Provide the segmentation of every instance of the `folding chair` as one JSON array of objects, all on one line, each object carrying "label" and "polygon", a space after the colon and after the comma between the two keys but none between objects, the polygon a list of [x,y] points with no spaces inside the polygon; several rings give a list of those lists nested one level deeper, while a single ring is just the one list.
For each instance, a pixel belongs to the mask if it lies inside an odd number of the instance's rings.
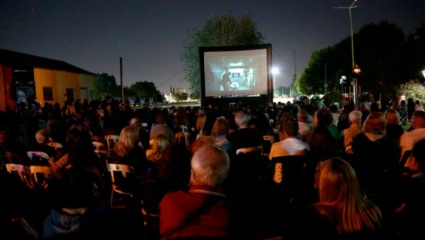
[{"label": "folding chair", "polygon": [[30,160],[31,165],[46,165],[47,167],[48,163],[49,157],[47,153],[39,151],[27,151],[27,155]]},{"label": "folding chair", "polygon": [[[131,166],[126,164],[122,164],[108,163],[107,168],[111,175],[111,189],[110,204],[111,208],[122,208],[122,205],[113,205],[121,200],[116,195],[131,198],[129,199],[133,198],[134,194],[129,187],[131,185],[130,183],[133,179],[135,182],[135,178],[131,179],[132,175],[134,176],[135,172],[134,168]],[[126,201],[124,201],[124,206],[128,205]]]},{"label": "folding chair", "polygon": [[105,138],[107,144],[107,148],[110,152],[111,151],[115,143],[119,141],[119,135],[106,135]]},{"label": "folding chair", "polygon": [[26,166],[22,164],[8,163],[5,164],[5,165],[7,172],[11,173],[12,174],[17,174],[21,180],[25,185],[30,186],[30,177],[31,173],[29,168]]},{"label": "folding chair", "polygon": [[43,188],[47,188],[49,183],[49,181],[53,179],[53,174],[51,170],[50,166],[43,166],[31,165],[30,167],[30,171],[34,181],[37,185]]},{"label": "folding chair", "polygon": [[175,134],[175,138],[177,142],[182,143],[183,143],[183,140],[181,139],[184,139],[184,144],[187,146],[189,146],[189,141],[190,133],[186,132],[178,132],[176,133]]}]

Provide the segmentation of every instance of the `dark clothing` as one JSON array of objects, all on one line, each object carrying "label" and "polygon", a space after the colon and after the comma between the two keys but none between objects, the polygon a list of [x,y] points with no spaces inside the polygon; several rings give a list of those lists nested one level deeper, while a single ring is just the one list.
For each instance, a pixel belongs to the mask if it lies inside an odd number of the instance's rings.
[{"label": "dark clothing", "polygon": [[[398,146],[394,146],[389,139],[385,136],[372,138],[370,134],[369,136],[362,132],[354,137],[352,145],[353,153],[353,158],[352,165],[355,170],[359,180],[361,188],[365,190],[367,196],[368,192],[373,195],[378,194],[374,200],[378,200],[388,186],[390,180],[392,180],[393,175],[397,170],[400,152]],[[375,203],[379,205],[379,201]]]},{"label": "dark clothing", "polygon": [[115,151],[111,151],[110,156],[110,162],[113,163],[126,164],[132,166],[135,170],[137,175],[141,176],[145,175],[147,166],[147,162],[146,155],[145,151],[140,147],[139,146],[135,146],[134,148],[129,151],[127,151],[125,155],[123,157],[118,155]]},{"label": "dark clothing", "polygon": [[[172,232],[169,238],[199,238],[203,237],[233,239],[247,239],[253,236],[252,227],[250,224],[250,219],[247,215],[243,204],[235,203],[225,196],[221,189],[204,186],[193,186],[186,192],[180,191],[169,193],[164,197],[160,204],[160,232],[163,237],[168,232]],[[203,205],[203,210],[199,212],[196,216],[192,217],[186,226],[177,231],[170,231],[174,228],[179,225],[193,213],[199,209]],[[208,204],[204,205],[208,200]]]},{"label": "dark clothing", "polygon": [[407,176],[399,179],[399,180],[394,186],[390,194],[387,199],[390,203],[389,206],[392,213],[404,203],[405,207],[393,216],[394,218],[391,226],[390,231],[397,232],[401,237],[398,239],[424,239],[425,233],[425,229],[423,224],[425,221],[425,174],[416,174],[411,177]]},{"label": "dark clothing", "polygon": [[381,231],[379,228],[375,231],[371,230],[367,230],[363,232],[347,233],[338,233],[336,228],[336,224],[332,220],[325,216],[319,213],[315,208],[311,206],[306,210],[305,225],[302,232],[299,232],[304,235],[304,237],[296,236],[300,239],[328,240],[332,239],[351,240],[361,240],[384,239]]},{"label": "dark clothing", "polygon": [[228,135],[226,138],[233,146],[233,148],[235,151],[240,148],[244,148],[255,147],[260,146],[262,143],[262,136],[260,132],[256,129],[250,128],[242,128]]}]

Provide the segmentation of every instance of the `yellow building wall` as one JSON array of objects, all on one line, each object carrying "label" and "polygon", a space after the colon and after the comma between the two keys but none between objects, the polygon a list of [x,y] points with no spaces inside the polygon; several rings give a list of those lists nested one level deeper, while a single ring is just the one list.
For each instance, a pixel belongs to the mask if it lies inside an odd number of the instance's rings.
[{"label": "yellow building wall", "polygon": [[[82,74],[63,71],[38,68],[34,68],[35,90],[36,97],[37,101],[42,103],[43,107],[45,102],[48,102],[53,104],[57,102],[62,106],[63,106],[66,100],[66,89],[68,88],[73,89],[73,94],[74,100],[80,99],[81,95],[80,88],[88,93],[93,92],[95,76],[90,74]],[[53,91],[53,100],[49,101],[44,100],[43,93],[43,87],[52,87]],[[92,95],[90,99],[90,94],[88,94],[89,100],[93,100]]]}]

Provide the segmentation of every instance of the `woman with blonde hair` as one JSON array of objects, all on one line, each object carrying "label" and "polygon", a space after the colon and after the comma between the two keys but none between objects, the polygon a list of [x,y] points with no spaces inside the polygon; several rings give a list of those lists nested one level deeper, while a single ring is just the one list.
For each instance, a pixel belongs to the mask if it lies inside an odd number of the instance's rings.
[{"label": "woman with blonde hair", "polygon": [[116,163],[127,164],[133,167],[138,175],[144,175],[146,170],[147,162],[145,151],[143,149],[138,143],[139,141],[139,131],[137,127],[127,126],[121,130],[118,142],[115,143],[112,149],[110,159],[111,163]]},{"label": "woman with blonde hair", "polygon": [[384,114],[387,122],[386,126],[386,130],[388,138],[392,141],[393,141],[396,146],[399,146],[399,141],[401,136],[404,132],[404,130],[400,124],[400,116],[398,112],[394,109],[387,109]]},{"label": "woman with blonde hair", "polygon": [[374,112],[369,114],[365,121],[361,132],[354,137],[352,144],[353,158],[351,163],[356,171],[362,188],[368,196],[368,198],[372,198],[377,201],[381,201],[385,195],[386,188],[393,173],[398,170],[398,162],[400,158],[400,147],[388,138],[386,130],[386,121],[384,113],[380,112]]},{"label": "woman with blonde hair", "polygon": [[159,134],[156,139],[152,139],[150,140],[151,144],[150,143],[151,148],[147,149],[146,152],[147,160],[152,161],[156,161],[161,158],[161,156],[163,152],[169,143],[169,142],[167,138],[164,134]]},{"label": "woman with blonde hair", "polygon": [[305,231],[313,239],[379,239],[381,232],[382,214],[379,208],[371,201],[362,196],[356,174],[350,164],[341,158],[332,158],[323,162],[320,169],[318,187],[319,197],[319,201],[310,206],[306,220],[306,224],[309,229]]}]

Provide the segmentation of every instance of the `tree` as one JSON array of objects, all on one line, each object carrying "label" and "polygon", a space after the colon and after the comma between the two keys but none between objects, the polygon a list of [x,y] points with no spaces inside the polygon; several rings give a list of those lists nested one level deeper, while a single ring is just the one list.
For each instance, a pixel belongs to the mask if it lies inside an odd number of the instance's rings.
[{"label": "tree", "polygon": [[254,45],[263,43],[264,36],[259,31],[258,33],[256,24],[248,14],[238,18],[232,15],[230,11],[224,14],[224,15],[211,17],[205,24],[201,30],[192,29],[188,34],[189,42],[187,42],[183,52],[182,61],[185,66],[185,80],[189,83],[191,91],[194,97],[199,98],[200,95],[201,83],[199,56],[199,47],[218,46]]},{"label": "tree", "polygon": [[116,82],[115,78],[113,75],[109,75],[106,73],[101,73],[103,74],[98,74],[95,81],[96,88],[95,93],[94,95],[96,99],[100,99],[108,95],[117,96],[120,94],[120,89]]},{"label": "tree", "polygon": [[152,82],[143,81],[143,82],[138,81],[130,85],[130,90],[131,90],[136,93],[137,96],[140,97],[144,98],[147,97],[156,97],[159,92],[156,88],[155,84]]},{"label": "tree", "polygon": [[425,103],[425,85],[417,80],[410,80],[409,82],[402,84],[401,83],[397,89],[398,96],[404,95],[407,99],[411,98],[414,100],[419,100],[422,104]]}]

